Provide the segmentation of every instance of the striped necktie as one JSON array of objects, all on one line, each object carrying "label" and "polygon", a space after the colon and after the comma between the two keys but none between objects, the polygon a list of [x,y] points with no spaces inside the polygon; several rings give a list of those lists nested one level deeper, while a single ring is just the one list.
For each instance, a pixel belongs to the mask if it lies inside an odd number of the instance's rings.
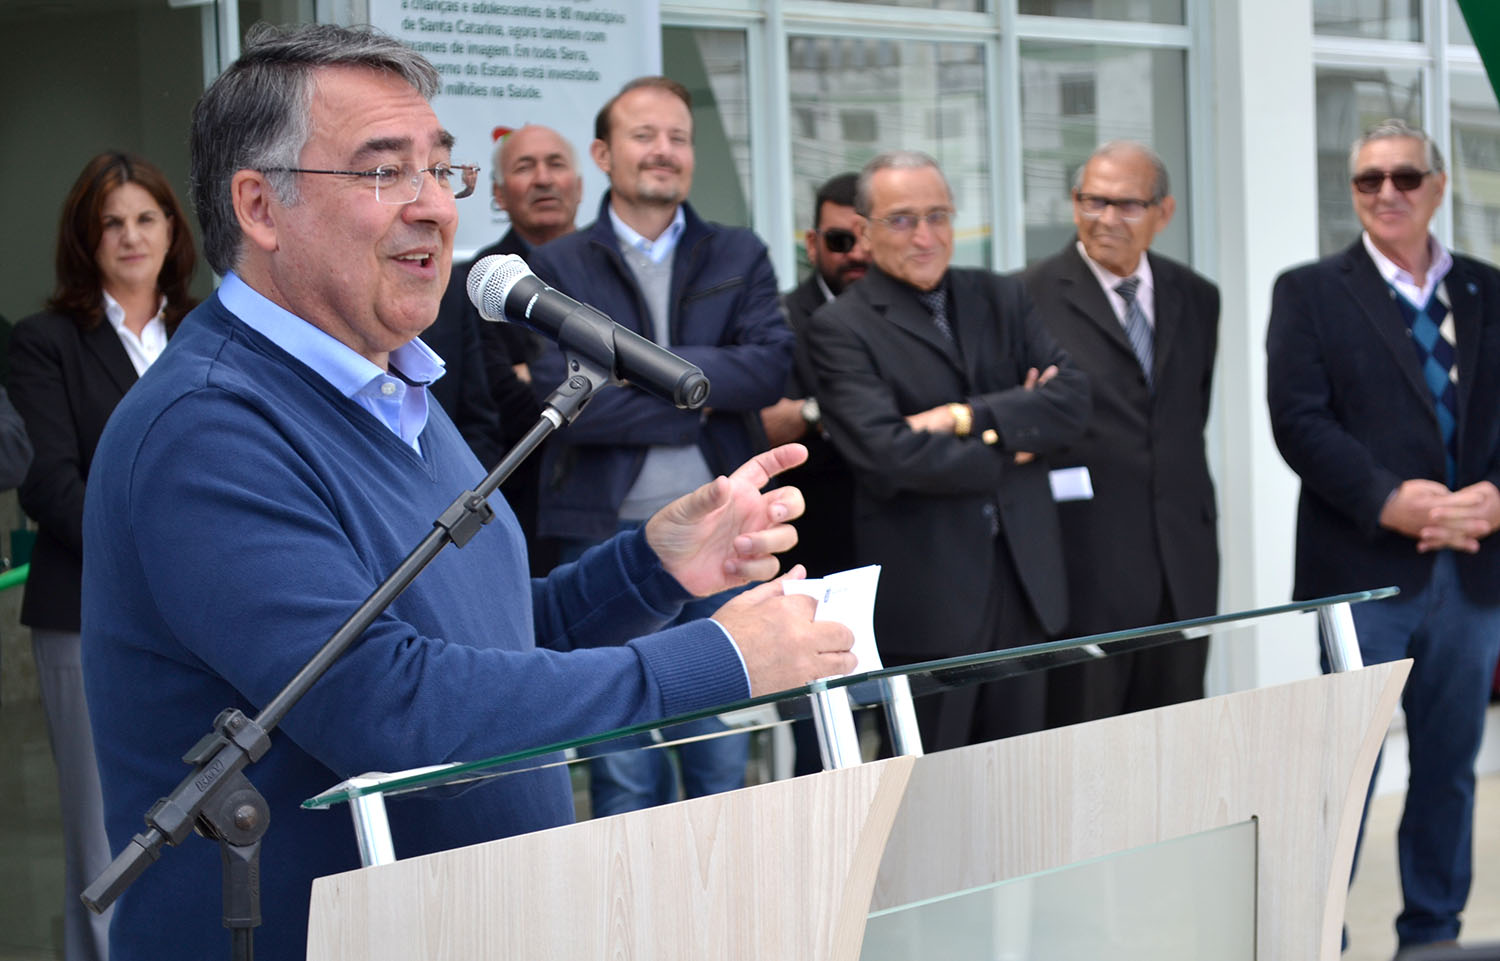
[{"label": "striped necktie", "polygon": [[1140,280],[1138,276],[1132,276],[1119,283],[1114,289],[1125,302],[1125,330],[1127,337],[1144,373],[1148,386],[1154,389],[1153,370],[1154,349],[1153,342],[1153,332],[1137,297]]}]

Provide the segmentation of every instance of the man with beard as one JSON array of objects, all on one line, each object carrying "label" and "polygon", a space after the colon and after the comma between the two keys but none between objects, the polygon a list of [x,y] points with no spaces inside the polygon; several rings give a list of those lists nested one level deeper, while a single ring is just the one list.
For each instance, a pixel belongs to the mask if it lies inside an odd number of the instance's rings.
[{"label": "man with beard", "polygon": [[[434,385],[433,395],[450,414],[487,470],[536,423],[541,407],[531,388],[528,364],[542,348],[544,340],[521,326],[483,321],[466,293],[471,265],[486,256],[512,254],[528,258],[534,248],[573,231],[583,189],[571,145],[554,129],[529,123],[500,137],[492,155],[492,203],[508,214],[512,226],[499,241],[479,250],[471,262],[455,266],[435,323],[422,339],[450,363],[450,373]],[[536,536],[537,495],[541,460],[539,451],[520,466],[500,488],[526,534],[533,576],[546,576],[556,553]],[[484,418],[488,431],[466,431],[466,425]],[[467,375],[449,382],[454,364]],[[483,376],[469,375],[482,356]]]},{"label": "man with beard", "polygon": [[[848,468],[821,430],[819,405],[812,389],[816,378],[804,350],[799,348],[784,398],[761,412],[762,423],[771,446],[799,440],[809,448],[809,460],[797,471],[796,482],[807,500],[809,522],[799,527],[799,541],[793,551],[814,577],[846,569],[853,565],[851,505],[853,482]],[[857,174],[850,172],[835,176],[820,187],[815,197],[814,224],[805,234],[806,251],[814,272],[781,300],[789,325],[801,336],[813,312],[842,293],[847,286],[863,276],[869,264],[868,248],[856,228],[859,218],[853,207]]]},{"label": "man with beard", "polygon": [[[686,201],[694,169],[692,101],[683,85],[664,77],[642,77],[630,82],[597,113],[591,156],[610,181],[595,224],[537,250],[529,263],[544,281],[701,367],[713,387],[704,411],[685,411],[638,391],[611,391],[596,397],[569,430],[554,436],[543,455],[538,535],[558,538],[563,561],[621,530],[638,526],[661,506],[749,456],[759,440],[757,413],[782,395],[791,361],[793,336],[781,317],[774,274],[764,246],[750,231],[704,222]],[[676,794],[672,768],[663,751],[633,751],[596,758],[592,765],[594,814],[613,814],[671,800]],[[741,786],[749,747],[743,735],[698,741],[679,748],[684,793],[691,797]],[[550,346],[534,361],[532,382],[540,395],[551,390],[565,378],[562,352]],[[720,723],[712,719],[672,734],[723,732]],[[688,605],[683,618],[707,613]]]}]

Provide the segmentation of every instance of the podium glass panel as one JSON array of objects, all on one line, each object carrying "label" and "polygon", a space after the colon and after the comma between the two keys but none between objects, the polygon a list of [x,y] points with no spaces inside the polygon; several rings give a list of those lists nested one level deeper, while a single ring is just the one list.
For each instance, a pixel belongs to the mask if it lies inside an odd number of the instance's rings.
[{"label": "podium glass panel", "polygon": [[[537,745],[498,756],[393,773],[374,772],[355,777],[303,802],[303,808],[318,809],[350,803],[367,863],[382,863],[397,856],[370,826],[382,824],[381,798],[511,775],[520,771],[576,763],[575,749],[588,745],[591,756],[638,748],[642,733],[656,739],[649,749],[666,749],[676,742],[661,738],[660,730],[683,722],[718,715],[727,722],[730,734],[778,731],[794,720],[819,715],[833,728],[827,709],[828,702],[847,703],[851,716],[881,707],[888,718],[901,714],[905,691],[914,699],[971,685],[1137,651],[1184,638],[1208,636],[1229,644],[1249,643],[1249,628],[1278,627],[1281,619],[1316,612],[1328,660],[1336,671],[1360,667],[1348,605],[1395,595],[1395,587],[1374,590],[947,659],[822,680],[801,688],[748,699],[712,709],[545,745]],[[872,747],[868,726],[861,745],[842,744],[843,751],[869,756]],[[919,746],[898,753],[921,754]],[[892,739],[899,747],[903,739],[898,732]],[[855,725],[843,725],[845,738]]]},{"label": "podium glass panel", "polygon": [[859,961],[904,961],[937,956],[952,961],[1007,961],[1034,958],[1107,958],[1111,961],[1159,961],[1164,958],[1213,958],[1222,961],[1255,961],[1257,824],[1253,820],[985,886],[870,913]]}]

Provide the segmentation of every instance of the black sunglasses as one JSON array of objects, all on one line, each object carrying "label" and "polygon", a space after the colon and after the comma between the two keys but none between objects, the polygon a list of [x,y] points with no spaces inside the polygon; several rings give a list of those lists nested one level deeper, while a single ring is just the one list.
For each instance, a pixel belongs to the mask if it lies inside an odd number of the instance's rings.
[{"label": "black sunglasses", "polygon": [[1407,167],[1391,171],[1369,170],[1352,177],[1351,182],[1360,193],[1375,194],[1381,190],[1385,180],[1389,178],[1396,189],[1402,192],[1409,192],[1417,189],[1432,171],[1423,171]]},{"label": "black sunglasses", "polygon": [[856,244],[857,239],[854,233],[846,229],[840,228],[828,228],[820,232],[825,247],[832,252],[842,254],[850,252]]}]

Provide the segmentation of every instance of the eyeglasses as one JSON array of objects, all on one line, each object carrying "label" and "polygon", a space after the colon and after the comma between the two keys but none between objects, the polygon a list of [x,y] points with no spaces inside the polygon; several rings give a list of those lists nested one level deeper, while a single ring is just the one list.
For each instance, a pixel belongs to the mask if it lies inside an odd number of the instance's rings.
[{"label": "eyeglasses", "polygon": [[839,254],[845,254],[851,251],[857,243],[857,238],[852,231],[841,228],[828,228],[820,232],[824,245],[829,251]]},{"label": "eyeglasses", "polygon": [[1111,205],[1118,211],[1121,221],[1134,222],[1141,220],[1151,206],[1155,205],[1156,201],[1131,198],[1114,198],[1075,192],[1074,197],[1083,215],[1089,219],[1099,219]]},{"label": "eyeglasses", "polygon": [[955,213],[953,209],[937,208],[921,214],[911,213],[898,213],[885,217],[868,217],[871,222],[882,224],[894,232],[901,233],[912,232],[921,222],[935,230],[949,226]]},{"label": "eyeglasses", "polygon": [[[308,174],[323,174],[367,178],[374,184],[377,202],[390,205],[403,205],[416,201],[425,181],[424,174],[430,174],[442,190],[452,193],[454,199],[461,199],[474,193],[480,168],[476,165],[439,163],[430,167],[417,169],[408,163],[396,164],[384,164],[370,170],[358,171],[283,167],[261,168],[260,173],[286,172]],[[454,193],[453,175],[460,174],[462,187]]]},{"label": "eyeglasses", "polygon": [[1409,192],[1417,189],[1432,171],[1424,171],[1408,167],[1403,167],[1392,171],[1368,170],[1352,177],[1351,182],[1356,190],[1365,194],[1377,194],[1382,188],[1387,177],[1398,191]]}]

